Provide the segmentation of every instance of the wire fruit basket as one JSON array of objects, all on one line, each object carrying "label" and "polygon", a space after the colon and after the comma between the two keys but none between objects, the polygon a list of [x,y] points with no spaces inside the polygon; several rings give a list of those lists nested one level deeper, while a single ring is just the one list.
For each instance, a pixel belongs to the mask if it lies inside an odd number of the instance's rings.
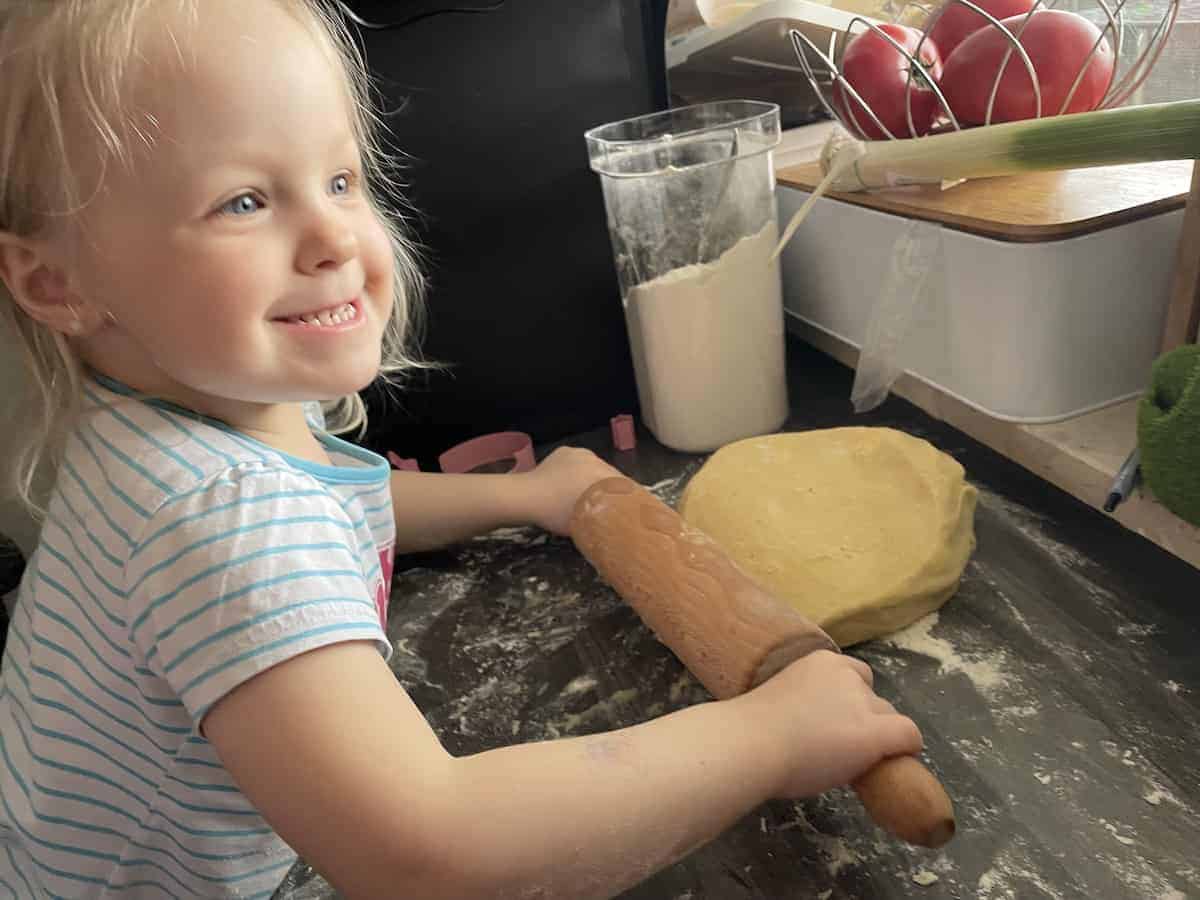
[{"label": "wire fruit basket", "polygon": [[[1160,12],[1132,23],[1127,0],[1066,0],[1075,9],[1065,10],[1059,0],[1035,0],[1031,5],[1015,0],[1025,11],[999,18],[985,6],[1001,12],[1002,5],[993,0],[947,0],[943,3],[910,2],[885,10],[892,22],[854,17],[846,33],[822,48],[797,29],[788,32],[800,66],[825,108],[853,137],[865,140],[911,138],[1026,118],[1040,118],[1093,109],[1110,109],[1124,105],[1134,96],[1158,61],[1178,15],[1180,0],[1166,0]],[[883,73],[891,79],[904,79],[884,108],[868,96],[878,92],[876,82],[846,73],[857,41],[876,43],[876,51],[892,55],[887,62],[907,74]],[[1075,34],[1084,33],[1091,47],[1075,36],[1075,67],[1062,71],[1065,46],[1056,35],[1045,36],[1052,17],[1072,16]],[[934,37],[952,25],[961,31],[964,18],[973,24],[943,58]],[[1097,72],[1108,74],[1107,83],[1096,89]],[[969,95],[957,87],[970,79]],[[1057,67],[1052,84],[1048,72]],[[1081,27],[1075,19],[1091,23]]]}]

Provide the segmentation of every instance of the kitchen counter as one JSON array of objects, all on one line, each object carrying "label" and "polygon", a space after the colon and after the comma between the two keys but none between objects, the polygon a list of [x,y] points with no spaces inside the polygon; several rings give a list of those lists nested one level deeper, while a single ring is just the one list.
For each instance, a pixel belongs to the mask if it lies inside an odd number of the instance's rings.
[{"label": "kitchen counter", "polygon": [[[977,521],[978,547],[958,592],[942,610],[897,635],[853,648],[877,673],[877,690],[918,721],[926,738],[926,757],[956,803],[959,834],[939,852],[909,848],[873,826],[848,790],[801,802],[771,802],[753,811],[716,841],[622,896],[628,900],[1013,898],[1181,900],[1200,897],[1200,764],[1200,572],[896,397],[868,416],[852,415],[849,370],[790,337],[791,431],[862,423],[894,427],[927,439],[959,460],[981,492]],[[398,561],[389,620],[394,670],[450,751],[463,755],[502,745],[620,728],[705,699],[707,694],[594,573],[567,540],[511,528],[445,552]],[[612,453],[606,428],[571,442],[591,447],[672,503],[703,458],[667,451],[642,432],[636,451]],[[278,895],[299,900],[337,895],[301,864]]]}]

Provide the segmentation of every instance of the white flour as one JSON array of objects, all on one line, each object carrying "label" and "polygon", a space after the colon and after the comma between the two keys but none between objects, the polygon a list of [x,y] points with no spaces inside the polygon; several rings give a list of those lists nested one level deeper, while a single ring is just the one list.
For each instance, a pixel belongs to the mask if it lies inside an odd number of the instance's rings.
[{"label": "white flour", "polygon": [[[955,647],[944,639],[933,636],[932,631],[940,619],[937,611],[931,613],[904,629],[883,638],[884,643],[938,660],[942,673],[961,673],[967,676],[981,693],[990,694],[1008,685],[1010,680],[1005,668],[1005,654],[1001,651],[961,655]],[[1011,707],[1012,715],[1020,715],[1020,707]]]},{"label": "white flour", "polygon": [[769,260],[779,234],[773,218],[761,231],[738,242],[714,262],[681,267],[631,290],[624,301],[643,419],[661,443],[683,452],[710,451],[733,440],[773,432],[785,421],[788,410],[784,362],[784,328],[779,265]]}]

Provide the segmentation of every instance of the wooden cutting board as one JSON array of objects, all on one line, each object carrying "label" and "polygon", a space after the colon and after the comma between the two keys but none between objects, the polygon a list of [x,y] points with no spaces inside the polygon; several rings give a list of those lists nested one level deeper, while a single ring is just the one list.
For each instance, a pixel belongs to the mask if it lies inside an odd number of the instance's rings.
[{"label": "wooden cutting board", "polygon": [[[1184,207],[1192,177],[1192,161],[1184,160],[1017,175],[968,181],[944,191],[935,186],[907,187],[884,191],[828,194],[838,200],[905,217],[937,222],[952,228],[1010,242],[1040,242],[1067,239]],[[775,175],[780,184],[811,192],[822,177],[816,161],[780,169]]]}]

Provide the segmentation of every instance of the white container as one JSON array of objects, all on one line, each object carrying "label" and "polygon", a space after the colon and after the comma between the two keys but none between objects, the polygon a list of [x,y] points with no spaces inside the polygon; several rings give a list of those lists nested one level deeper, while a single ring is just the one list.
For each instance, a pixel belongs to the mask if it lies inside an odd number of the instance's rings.
[{"label": "white container", "polygon": [[681,108],[597,127],[586,134],[591,166],[600,176],[643,420],[661,444],[686,452],[708,452],[729,442],[777,430],[788,415],[780,266],[770,258],[778,238],[771,151],[779,142],[779,106],[751,101],[724,101]]},{"label": "white container", "polygon": [[[1148,382],[1150,367],[1159,349],[1184,211],[1174,210],[1070,238],[1040,242],[1010,242],[943,227],[944,265],[943,308],[930,313],[909,332],[902,357],[908,373],[996,419],[1032,425],[1060,421],[1138,396]],[[909,223],[908,218],[822,197],[781,255],[786,314],[861,350],[871,313],[884,285],[894,240]],[[781,221],[787,222],[809,193],[781,184],[777,189]]]}]

